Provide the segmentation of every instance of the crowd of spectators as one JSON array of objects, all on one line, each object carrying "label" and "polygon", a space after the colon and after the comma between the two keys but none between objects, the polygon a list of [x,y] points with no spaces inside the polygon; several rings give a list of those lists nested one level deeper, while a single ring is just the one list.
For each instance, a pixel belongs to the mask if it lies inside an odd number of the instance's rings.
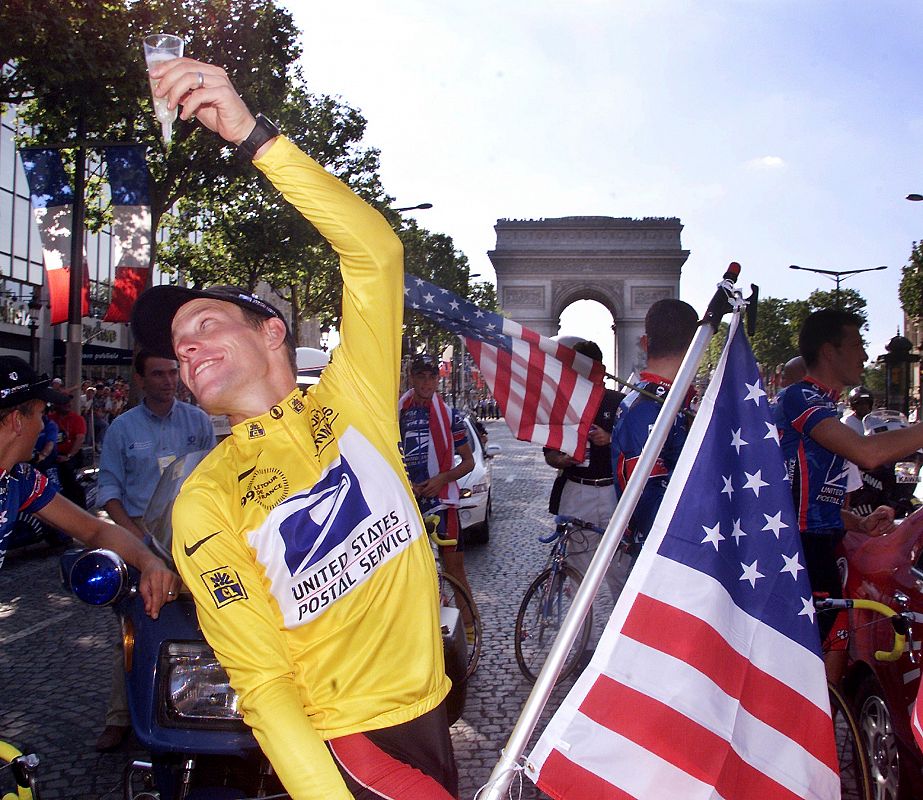
[{"label": "crowd of spectators", "polygon": [[100,450],[110,423],[128,408],[129,383],[120,377],[103,382],[94,383],[85,379],[81,386],[79,412],[87,421],[88,435],[92,430],[92,438],[96,451]]}]

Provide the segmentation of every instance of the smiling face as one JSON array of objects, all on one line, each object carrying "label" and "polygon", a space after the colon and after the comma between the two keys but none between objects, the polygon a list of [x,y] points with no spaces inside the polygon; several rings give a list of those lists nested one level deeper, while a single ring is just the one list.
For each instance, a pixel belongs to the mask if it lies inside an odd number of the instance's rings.
[{"label": "smiling face", "polygon": [[278,332],[273,328],[284,325],[281,321],[267,319],[259,329],[248,323],[241,308],[232,303],[211,299],[196,299],[185,304],[177,311],[172,323],[173,344],[180,363],[180,377],[208,413],[226,414],[235,422],[263,413],[272,403],[263,408],[259,400],[260,390],[269,372],[271,358],[277,355],[271,344]]},{"label": "smiling face", "polygon": [[428,402],[433,396],[438,386],[438,382],[439,378],[438,373],[428,370],[415,372],[410,375],[410,383],[414,393],[415,400],[419,402]]}]

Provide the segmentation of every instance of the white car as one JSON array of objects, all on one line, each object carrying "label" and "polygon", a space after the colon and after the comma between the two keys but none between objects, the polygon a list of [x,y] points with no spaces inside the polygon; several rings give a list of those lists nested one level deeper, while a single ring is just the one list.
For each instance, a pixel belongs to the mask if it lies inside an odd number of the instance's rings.
[{"label": "white car", "polygon": [[[461,498],[461,503],[459,512],[461,525],[465,532],[467,542],[473,544],[486,544],[489,539],[489,524],[492,511],[491,504],[491,459],[501,452],[501,446],[489,443],[485,448],[470,417],[464,419],[467,430],[468,439],[472,449],[475,465],[472,471],[458,480]],[[455,455],[456,464],[460,462],[460,456]]]}]

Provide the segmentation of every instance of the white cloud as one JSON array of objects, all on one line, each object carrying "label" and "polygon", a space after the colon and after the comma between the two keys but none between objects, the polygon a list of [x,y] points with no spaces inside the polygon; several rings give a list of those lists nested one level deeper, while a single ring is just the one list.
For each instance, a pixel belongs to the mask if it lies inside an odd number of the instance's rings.
[{"label": "white cloud", "polygon": [[785,162],[780,156],[774,156],[768,155],[753,159],[747,162],[747,168],[753,170],[768,170],[781,169],[786,166]]}]

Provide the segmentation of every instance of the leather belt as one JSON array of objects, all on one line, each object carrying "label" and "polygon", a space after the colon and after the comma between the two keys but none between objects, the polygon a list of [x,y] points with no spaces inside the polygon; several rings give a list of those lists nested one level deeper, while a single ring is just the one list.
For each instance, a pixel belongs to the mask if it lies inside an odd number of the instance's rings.
[{"label": "leather belt", "polygon": [[584,485],[604,487],[614,485],[614,478],[605,478],[593,479],[568,476],[568,480]]}]

